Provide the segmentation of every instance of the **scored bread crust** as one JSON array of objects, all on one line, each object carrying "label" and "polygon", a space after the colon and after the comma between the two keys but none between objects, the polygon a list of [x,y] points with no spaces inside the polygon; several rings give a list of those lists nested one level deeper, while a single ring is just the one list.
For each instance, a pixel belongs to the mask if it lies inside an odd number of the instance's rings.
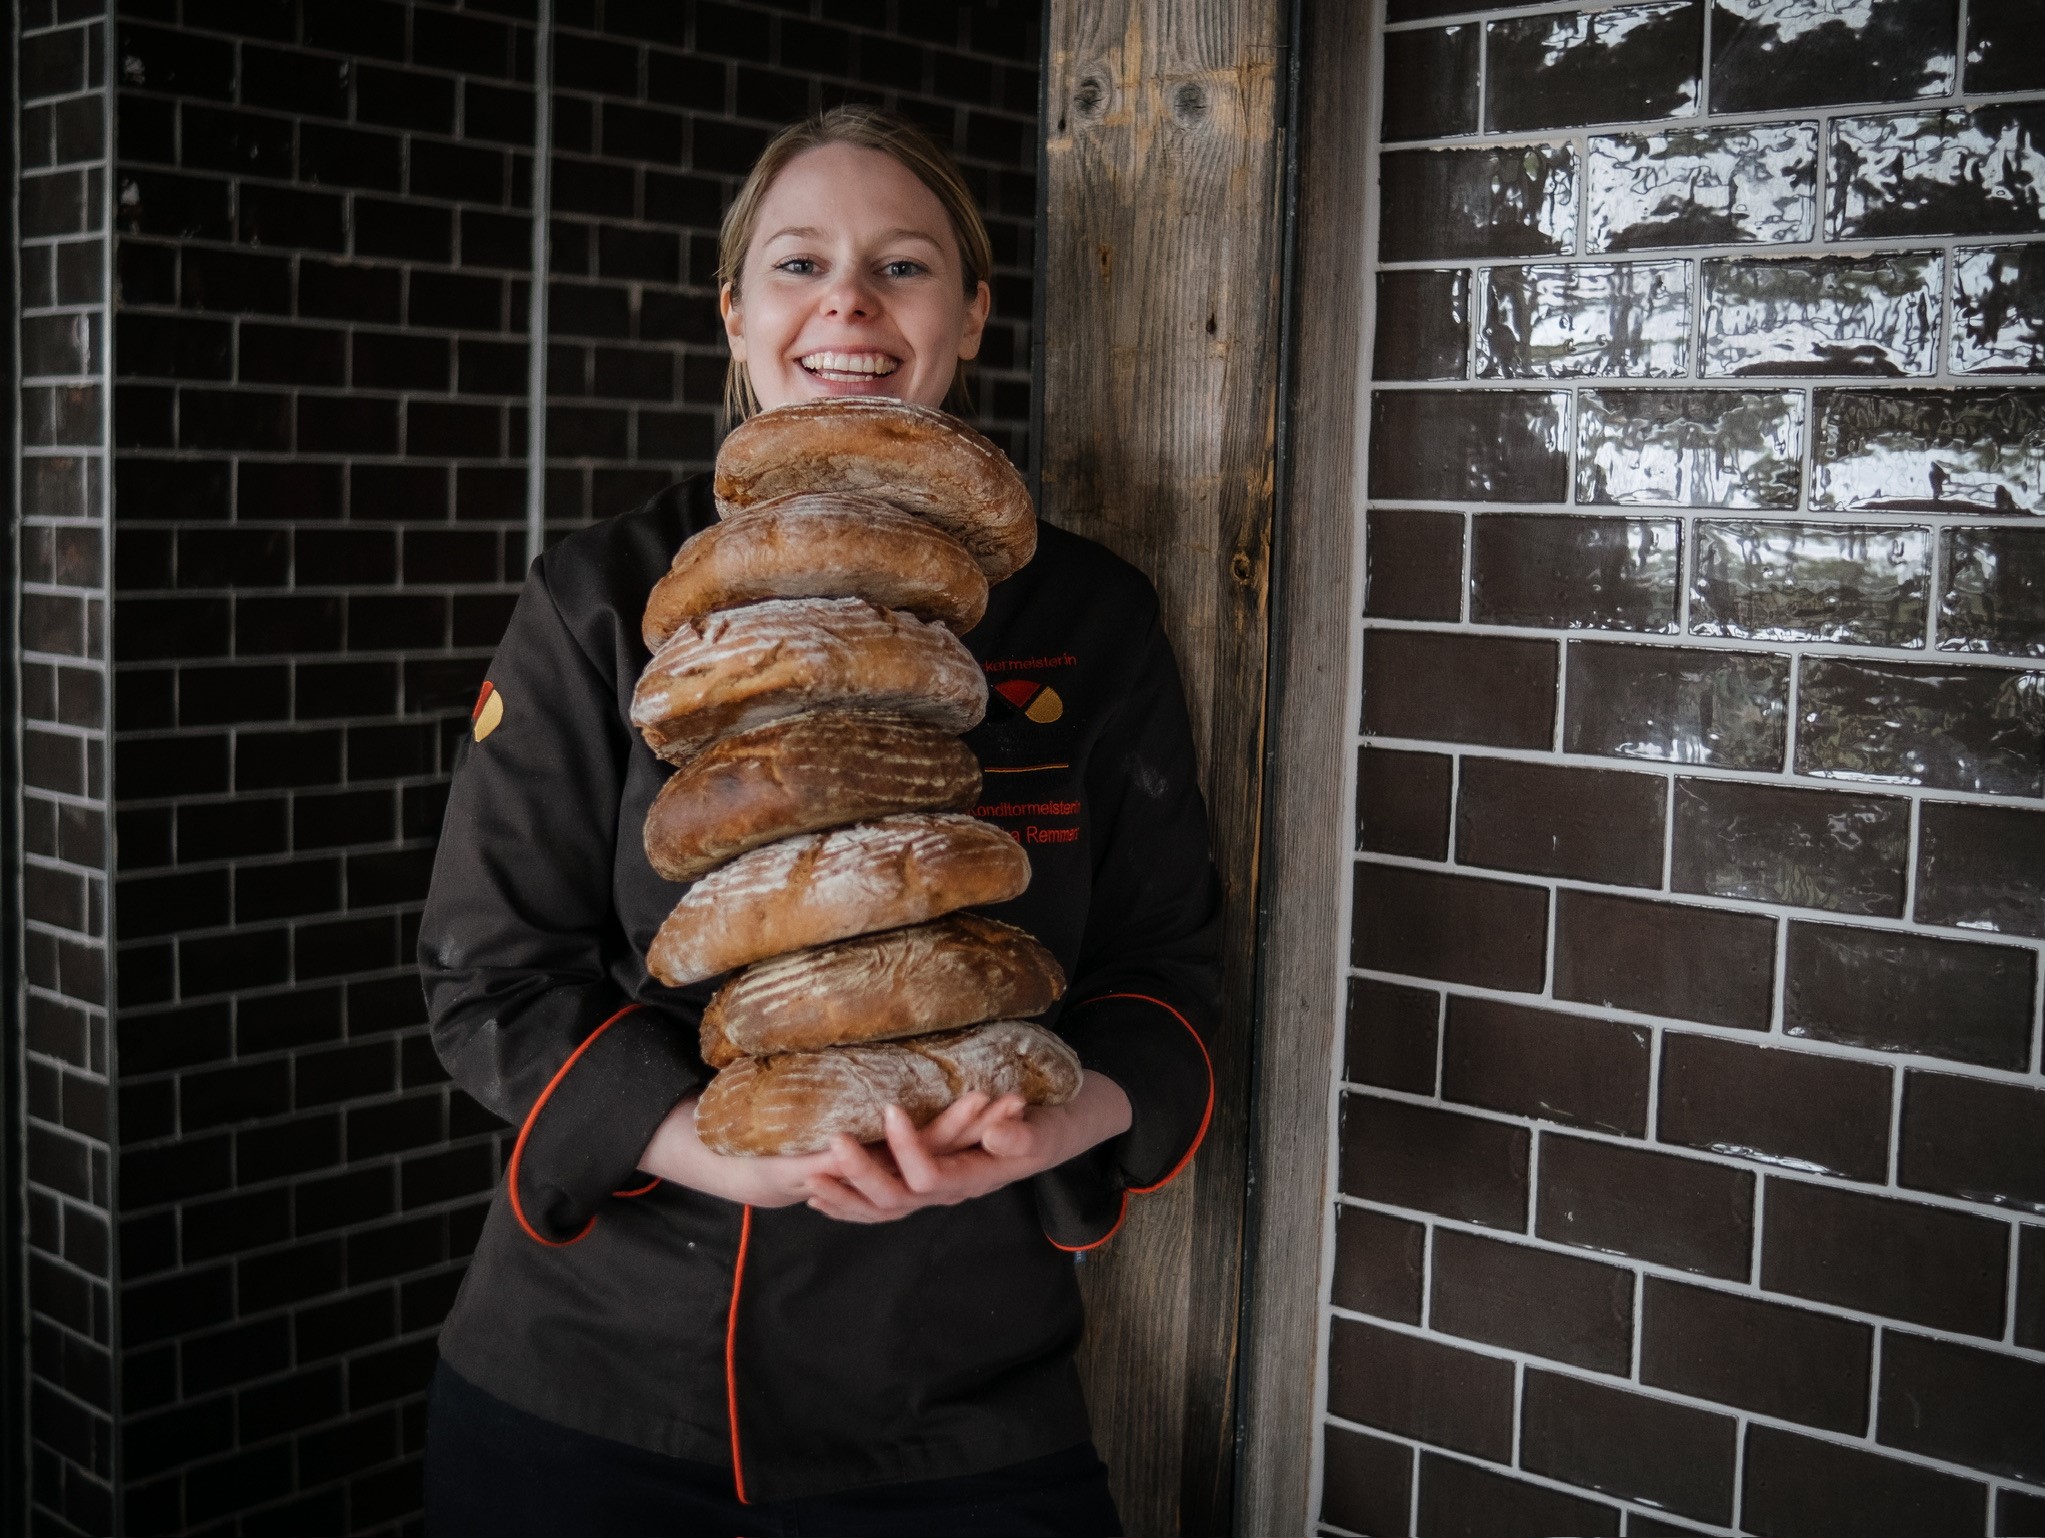
[{"label": "scored bread crust", "polygon": [[949,629],[854,598],[769,600],[717,613],[680,626],[644,670],[635,688],[630,719],[659,757],[680,764],[720,739],[780,718],[834,705],[913,717],[955,734],[969,730],[984,717],[988,690],[984,674],[963,643]]},{"label": "scored bread crust", "polygon": [[650,652],[657,651],[678,626],[720,610],[767,599],[852,596],[939,623],[961,635],[978,623],[985,610],[989,583],[970,553],[955,539],[927,521],[870,496],[797,494],[778,498],[702,530],[681,545],[670,569],[652,589],[643,617],[642,636]]},{"label": "scored bread crust", "polygon": [[721,515],[726,516],[793,492],[843,492],[875,497],[922,517],[956,538],[973,555],[991,583],[1001,581],[1027,563],[1036,549],[1036,519],[1026,484],[1000,450],[969,426],[942,411],[879,397],[841,397],[782,406],[747,418],[727,435],[716,459],[712,492]]},{"label": "scored bread crust", "polygon": [[1082,1067],[1073,1049],[1049,1031],[1026,1022],[1005,1020],[911,1040],[739,1059],[720,1071],[700,1097],[694,1114],[698,1135],[713,1152],[732,1155],[806,1154],[823,1150],[839,1132],[865,1144],[885,1137],[884,1107],[899,1104],[918,1126],[926,1125],[961,1095],[977,1090],[992,1096],[1019,1094],[1031,1105],[1066,1103],[1079,1091]]},{"label": "scored bread crust", "polygon": [[865,936],[764,961],[750,967],[726,984],[706,1006],[701,1025],[702,1056],[712,1067],[722,1067],[742,1055],[760,1056],[949,1031],[986,1020],[1042,1015],[1064,991],[1065,977],[1055,957],[1028,932],[975,913],[956,913],[931,923]]},{"label": "scored bread crust", "polygon": [[774,956],[865,934],[929,921],[955,909],[999,903],[1020,895],[1031,878],[1029,856],[1009,835],[972,817],[951,813],[915,813],[887,817],[825,832],[795,836],[748,852],[704,877],[686,892],[656,934],[646,956],[651,975],[669,986],[682,986]]},{"label": "scored bread crust", "polygon": [[962,741],[930,725],[901,717],[827,709],[785,718],[720,740],[675,771],[654,798],[643,827],[643,842],[650,865],[667,880],[692,881],[743,853],[787,837],[897,813],[971,808],[982,783],[978,761]]}]

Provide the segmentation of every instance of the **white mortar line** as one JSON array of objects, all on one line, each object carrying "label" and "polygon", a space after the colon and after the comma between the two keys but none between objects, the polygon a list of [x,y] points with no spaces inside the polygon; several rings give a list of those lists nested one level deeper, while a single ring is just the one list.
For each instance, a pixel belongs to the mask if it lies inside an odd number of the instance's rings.
[{"label": "white mortar line", "polygon": [[535,36],[534,79],[535,113],[531,199],[531,272],[527,320],[528,369],[527,384],[527,416],[526,561],[529,567],[545,548],[548,313],[550,251],[554,0],[538,0]]}]

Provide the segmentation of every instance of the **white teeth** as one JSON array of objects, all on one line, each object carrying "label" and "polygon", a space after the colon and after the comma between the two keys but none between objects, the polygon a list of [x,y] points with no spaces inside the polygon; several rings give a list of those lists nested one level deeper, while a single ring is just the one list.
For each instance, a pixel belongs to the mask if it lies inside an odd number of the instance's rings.
[{"label": "white teeth", "polygon": [[814,372],[879,377],[893,373],[899,366],[897,360],[881,353],[845,353],[823,351],[801,356],[798,360],[801,366]]}]

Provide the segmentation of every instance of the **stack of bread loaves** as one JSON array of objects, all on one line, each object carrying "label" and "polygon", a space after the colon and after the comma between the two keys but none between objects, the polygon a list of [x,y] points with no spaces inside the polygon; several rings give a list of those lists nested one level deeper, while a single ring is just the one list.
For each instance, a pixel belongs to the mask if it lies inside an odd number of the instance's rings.
[{"label": "stack of bread loaves", "polygon": [[979,723],[988,702],[984,674],[958,636],[980,621],[990,587],[1031,559],[1037,531],[1026,487],[994,445],[943,413],[885,399],[849,397],[787,406],[750,418],[726,438],[713,482],[720,522],[686,541],[647,602],[643,636],[653,655],[636,688],[631,717],[657,755],[678,766],[651,806],[643,834],[650,863],[667,879],[693,882],[651,943],[648,970],[673,987],[736,971],[703,1014],[702,1054],[719,1071],[697,1106],[698,1133],[712,1150],[736,1154],[810,1153],[841,1132],[866,1142],[883,1136],[882,1108],[896,1102],[921,1125],[969,1090],[1059,1104],[1078,1091],[1080,1064],[1059,1038],[1021,1018],[1047,1011],[1065,987],[1057,960],[1027,932],[960,909],[1011,900],[1029,884],[1029,857],[1008,834],[965,815],[981,788],[977,759],[957,735]]}]

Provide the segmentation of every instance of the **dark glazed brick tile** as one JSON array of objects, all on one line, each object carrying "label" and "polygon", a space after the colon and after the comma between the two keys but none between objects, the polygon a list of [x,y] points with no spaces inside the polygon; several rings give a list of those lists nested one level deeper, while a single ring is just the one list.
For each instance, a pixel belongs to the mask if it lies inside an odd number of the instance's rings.
[{"label": "dark glazed brick tile", "polygon": [[1955,252],[1952,367],[1955,373],[2045,373],[2045,251],[2035,245],[2012,246],[1965,248]]},{"label": "dark glazed brick tile", "polygon": [[2037,1482],[2045,1479],[2045,1363],[2015,1358],[2008,1354],[1885,1331],[1877,1435],[1880,1443],[1991,1473]]},{"label": "dark glazed brick tile", "polygon": [[2045,1213],[2045,1092],[1942,1074],[1911,1072],[1906,1076],[1898,1182],[1901,1186]]},{"label": "dark glazed brick tile", "polygon": [[1547,749],[1553,744],[1557,649],[1550,641],[1372,629],[1365,634],[1363,724],[1365,734],[1504,747]]},{"label": "dark glazed brick tile", "polygon": [[1486,128],[1494,132],[1512,132],[1624,121],[1648,121],[1687,116],[1696,110],[1703,41],[1703,0],[1660,0],[1583,15],[1570,14],[1498,20],[1486,24],[1487,72],[1490,83]]},{"label": "dark glazed brick tile", "polygon": [[1471,615],[1477,622],[1563,629],[1592,629],[1674,633],[1681,559],[1681,526],[1673,520],[1640,520],[1552,515],[1488,514],[1475,517],[1472,542]]},{"label": "dark glazed brick tile", "polygon": [[1807,241],[1815,235],[1818,133],[1815,122],[1694,129],[1592,138],[1588,152],[1589,219],[1584,248],[1588,251],[1622,251],[1686,246]]},{"label": "dark glazed brick tile", "polygon": [[1942,96],[1951,90],[1958,29],[1958,0],[1897,0],[1875,7],[1835,7],[1801,15],[1752,0],[1715,0],[1711,104],[1714,111],[1744,112]]},{"label": "dark glazed brick tile", "polygon": [[1461,863],[1625,886],[1659,886],[1661,875],[1666,782],[1659,776],[1464,756],[1457,824],[1457,858]]},{"label": "dark glazed brick tile", "polygon": [[1765,260],[1717,258],[1703,262],[1703,349],[1705,376],[1788,375],[1928,376],[1937,372],[1938,325],[1943,283],[1943,258],[1935,251],[1853,258],[1811,257]]},{"label": "dark glazed brick tile", "polygon": [[1560,998],[1745,1029],[1767,1030],[1771,1018],[1776,920],[1770,917],[1563,889],[1557,893],[1554,994]]},{"label": "dark glazed brick tile", "polygon": [[1634,1272],[1527,1245],[1494,1240],[1438,1228],[1434,1241],[1429,1329],[1610,1373],[1625,1375],[1631,1368]]},{"label": "dark glazed brick tile", "polygon": [[1393,271],[1379,274],[1372,377],[1378,381],[1463,379],[1467,374],[1469,333],[1469,274],[1463,270],[1445,271]]},{"label": "dark glazed brick tile", "polygon": [[1540,990],[1545,976],[1546,891],[1538,887],[1359,861],[1355,876],[1355,914],[1351,961],[1358,967],[1486,987],[1532,992]]},{"label": "dark glazed brick tile", "polygon": [[1464,522],[1463,515],[1452,513],[1372,509],[1366,516],[1366,593],[1364,609],[1367,615],[1413,620],[1457,621],[1461,616]]},{"label": "dark glazed brick tile", "polygon": [[2038,1534],[2045,1534],[2045,1495],[2036,1496],[2005,1488],[1999,1495],[1996,1506],[1996,1517],[1993,1532],[2001,1538],[2034,1538]]},{"label": "dark glazed brick tile", "polygon": [[1512,1362],[1339,1317],[1330,1325],[1328,1411],[1350,1421],[1503,1463],[1511,1458],[1514,1370]]},{"label": "dark glazed brick tile", "polygon": [[1591,505],[1661,505],[1789,510],[1797,505],[1802,481],[1803,404],[1801,395],[1720,390],[1639,390],[1599,389],[1582,392],[1578,417],[1577,501]]},{"label": "dark glazed brick tile", "polygon": [[1432,991],[1353,977],[1348,986],[1344,1074],[1349,1081],[1425,1095],[1434,1093],[1440,996]]},{"label": "dark glazed brick tile", "polygon": [[[2045,89],[2045,17],[2030,0],[1972,0],[1968,17],[1965,89],[1970,92],[2003,92]],[[2045,1532],[2045,1513],[2041,1513],[2040,1529]]]},{"label": "dark glazed brick tile", "polygon": [[1324,1432],[1324,1471],[1320,1520],[1356,1533],[1397,1533],[1405,1531],[1410,1512],[1413,1452],[1407,1446],[1329,1425]]},{"label": "dark glazed brick tile", "polygon": [[1384,97],[1382,138],[1386,141],[1434,139],[1474,132],[1478,125],[1479,87],[1478,64],[1479,30],[1475,23],[1437,29],[1387,34],[1384,38]]},{"label": "dark glazed brick tile", "polygon": [[1795,1538],[1818,1532],[1852,1532],[1867,1535],[1978,1535],[1985,1527],[1987,1491],[1981,1484],[1912,1464],[1763,1425],[1749,1425],[1742,1482],[1742,1529],[1767,1538]]},{"label": "dark glazed brick tile", "polygon": [[1965,1334],[1998,1338],[2002,1332],[2010,1231],[2003,1223],[1942,1208],[1775,1178],[1768,1181],[1764,1201],[1761,1285],[1770,1290]]},{"label": "dark glazed brick tile", "polygon": [[1835,1431],[1860,1433],[1866,1426],[1874,1329],[1866,1324],[1649,1276],[1644,1283],[1642,1310],[1641,1381],[1646,1384]]},{"label": "dark glazed brick tile", "polygon": [[1888,1067],[1829,1056],[1670,1032],[1663,1039],[1658,1137],[1662,1141],[1876,1183],[1886,1178],[1892,1083]]},{"label": "dark glazed brick tile", "polygon": [[1481,319],[1475,369],[1479,378],[1563,378],[1596,375],[1673,378],[1686,372],[1690,334],[1690,279],[1688,262],[1494,267],[1480,272]]},{"label": "dark glazed brick tile", "polygon": [[2045,389],[1860,391],[1830,388],[1814,392],[1813,508],[1962,514],[2045,512]]},{"label": "dark glazed brick tile", "polygon": [[1650,1055],[1649,1032],[1636,1026],[1462,996],[1451,997],[1442,1066],[1444,1098],[1497,1111],[1633,1136],[1646,1133]]},{"label": "dark glazed brick tile", "polygon": [[1520,1464],[1529,1471],[1721,1525],[1730,1518],[1737,1423],[1727,1417],[1572,1378],[1530,1369],[1525,1382]]},{"label": "dark glazed brick tile", "polygon": [[[1436,1538],[1537,1538],[1560,1533],[1586,1535],[1619,1533],[1620,1511],[1459,1460],[1424,1452],[1421,1457],[1418,1531]],[[1402,1513],[1401,1524],[1374,1529],[1385,1532],[1406,1532]]]},{"label": "dark glazed brick tile", "polygon": [[2045,791],[2045,737],[2038,724],[2045,713],[2045,674],[1996,669],[1854,661],[1841,658],[1807,657],[1803,662],[1795,768],[1799,774],[1920,785],[1935,789],[2035,797]]},{"label": "dark glazed brick tile", "polygon": [[2016,657],[2045,658],[2045,530],[2021,527],[1947,529],[1944,533],[1945,590],[1940,597],[1939,650],[1990,653]]},{"label": "dark glazed brick tile", "polygon": [[2045,104],[1961,108],[1838,119],[1832,124],[1827,239],[1842,240],[1914,236],[2032,233],[2045,228],[2045,204],[2036,188],[2019,181],[2027,157],[2035,157],[2045,134]]},{"label": "dark glazed brick tile", "polygon": [[1346,1194],[1401,1207],[1433,1212],[1490,1227],[1524,1229],[1530,1136],[1525,1128],[1433,1108],[1355,1094],[1343,1096],[1341,1138],[1341,1188]]},{"label": "dark glazed brick tile", "polygon": [[1398,752],[1364,746],[1358,751],[1357,846],[1361,850],[1435,860],[1444,860],[1448,853],[1449,807],[1453,760],[1447,755]]},{"label": "dark glazed brick tile", "polygon": [[1930,530],[1920,527],[1706,521],[1697,525],[1691,592],[1691,630],[1694,634],[1765,640],[1820,641],[1916,648],[1924,646],[1930,548]]},{"label": "dark glazed brick tile", "polygon": [[1380,166],[1382,209],[1380,259],[1390,261],[1545,255],[1572,251],[1576,232],[1577,180],[1574,150],[1566,144],[1483,149],[1397,151],[1383,155]]},{"label": "dark glazed brick tile", "polygon": [[1393,23],[1431,19],[1463,13],[1475,9],[1504,10],[1546,3],[1546,0],[1388,0],[1387,21]]},{"label": "dark glazed brick tile", "polygon": [[1752,782],[1683,778],[1676,782],[1673,886],[1678,891],[1890,917],[1902,916],[1909,843],[1910,804],[1900,798],[1793,789]]},{"label": "dark glazed brick tile", "polygon": [[1423,1225],[1343,1204],[1337,1208],[1336,1254],[1331,1299],[1338,1307],[1416,1325],[1421,1321],[1426,1230]]},{"label": "dark glazed brick tile", "polygon": [[1454,501],[1559,502],[1567,495],[1569,396],[1553,391],[1374,391],[1370,459],[1370,492],[1375,498]]},{"label": "dark glazed brick tile", "polygon": [[2035,952],[2015,947],[1947,940],[1910,933],[1813,924],[1792,924],[1788,946],[1784,1033],[1886,1050],[1916,1053],[2020,1071],[2029,1064]]},{"label": "dark glazed brick tile", "polygon": [[2045,1227],[2019,1225],[2019,1276],[2014,1307],[2014,1338],[2017,1344],[2032,1349],[2045,1349]]}]

